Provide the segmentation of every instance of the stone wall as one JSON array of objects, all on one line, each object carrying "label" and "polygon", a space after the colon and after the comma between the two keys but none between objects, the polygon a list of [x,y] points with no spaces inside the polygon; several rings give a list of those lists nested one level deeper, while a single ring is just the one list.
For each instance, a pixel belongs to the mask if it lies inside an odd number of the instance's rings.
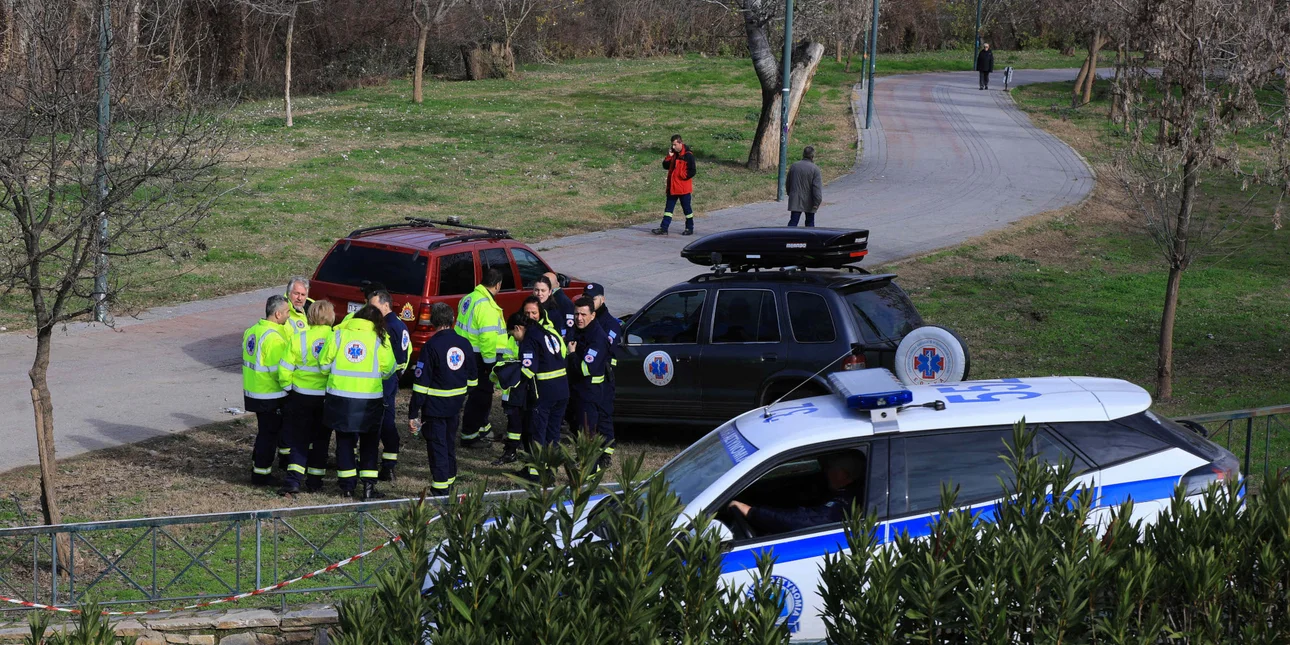
[{"label": "stone wall", "polygon": [[[299,644],[330,645],[326,630],[337,623],[337,612],[332,605],[315,605],[302,607],[283,613],[266,610],[248,609],[225,611],[208,611],[159,614],[154,617],[127,617],[114,622],[118,636],[138,636],[138,645],[269,645]],[[11,624],[0,629],[0,644],[21,643],[31,632],[24,624]],[[64,630],[66,626],[54,625],[49,630]]]}]

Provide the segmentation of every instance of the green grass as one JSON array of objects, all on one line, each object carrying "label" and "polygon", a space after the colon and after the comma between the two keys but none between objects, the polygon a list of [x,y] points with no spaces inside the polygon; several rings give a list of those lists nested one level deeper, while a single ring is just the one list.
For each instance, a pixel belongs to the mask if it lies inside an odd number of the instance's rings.
[{"label": "green grass", "polygon": [[[898,266],[904,284],[928,320],[954,328],[969,340],[976,377],[1083,375],[1125,378],[1154,392],[1157,343],[1167,270],[1161,254],[1144,229],[1141,218],[1128,211],[1105,165],[1124,140],[1119,128],[1106,121],[1105,88],[1100,86],[1093,104],[1075,110],[1069,109],[1070,83],[1025,86],[1012,91],[1019,104],[1039,126],[1049,128],[1081,152],[1100,172],[1094,199],[1066,214],[1043,217],[1021,227]],[[1274,230],[1270,217],[1276,195],[1256,195],[1253,220],[1215,254],[1196,263],[1183,276],[1174,339],[1174,396],[1157,407],[1171,416],[1290,404],[1290,382],[1279,367],[1290,355],[1290,230]],[[1231,177],[1212,176],[1202,183],[1204,208],[1224,209],[1250,198]],[[1280,465],[1290,464],[1290,435],[1274,435],[1273,456]]]},{"label": "green grass", "polygon": [[[203,298],[281,283],[288,275],[311,272],[332,240],[360,226],[399,220],[405,216],[461,215],[467,222],[504,227],[527,242],[654,220],[662,210],[664,172],[659,166],[673,133],[683,135],[698,157],[694,205],[699,214],[732,205],[774,198],[775,173],[744,168],[760,108],[760,90],[751,64],[746,58],[688,56],[637,60],[590,59],[549,66],[527,66],[516,79],[469,82],[429,80],[423,104],[412,103],[410,83],[405,80],[323,96],[296,98],[294,128],[284,128],[280,100],[253,102],[238,107],[230,118],[239,148],[229,166],[230,180],[245,176],[244,188],[220,201],[199,232],[207,247],[180,261],[152,258],[130,267],[146,285],[123,295],[122,310]],[[848,172],[854,164],[857,143],[848,99],[859,75],[828,59],[822,62],[795,124],[792,147],[814,144],[827,180]],[[0,323],[18,327],[29,319],[24,298],[0,294]]]},{"label": "green grass", "polygon": [[[974,62],[972,49],[900,54],[878,54],[876,61],[876,71],[877,75],[923,72],[972,71]],[[1000,73],[1004,67],[1011,66],[1015,69],[1035,69],[1078,68],[1084,63],[1084,57],[1080,55],[1064,56],[1056,50],[1031,50],[1017,51],[995,50],[995,70]]]}]

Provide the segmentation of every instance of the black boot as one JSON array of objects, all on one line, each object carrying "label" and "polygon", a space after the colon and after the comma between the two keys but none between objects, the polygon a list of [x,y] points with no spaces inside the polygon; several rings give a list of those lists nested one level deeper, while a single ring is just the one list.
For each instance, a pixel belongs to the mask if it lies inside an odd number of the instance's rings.
[{"label": "black boot", "polygon": [[596,468],[598,470],[608,470],[612,465],[612,455],[605,453],[599,457]]},{"label": "black boot", "polygon": [[396,481],[395,465],[382,466],[378,474],[378,481],[383,481],[392,483]]},{"label": "black boot", "polygon": [[279,490],[278,492],[282,497],[291,496],[300,493],[300,486],[298,482],[291,480],[287,480]]},{"label": "black boot", "polygon": [[668,235],[668,230],[659,226],[658,228],[652,229],[651,233],[655,235],[660,235],[664,236]]},{"label": "black boot", "polygon": [[376,500],[385,498],[384,494],[376,490],[376,482],[368,480],[362,483],[363,488],[362,495],[362,499],[365,501]]},{"label": "black boot", "polygon": [[491,465],[496,466],[501,466],[516,462],[518,458],[516,448],[506,447],[499,458],[491,462]]},{"label": "black boot", "polygon": [[339,496],[344,499],[348,500],[352,500],[355,496],[355,491],[351,489],[352,490],[341,489],[339,492]]}]

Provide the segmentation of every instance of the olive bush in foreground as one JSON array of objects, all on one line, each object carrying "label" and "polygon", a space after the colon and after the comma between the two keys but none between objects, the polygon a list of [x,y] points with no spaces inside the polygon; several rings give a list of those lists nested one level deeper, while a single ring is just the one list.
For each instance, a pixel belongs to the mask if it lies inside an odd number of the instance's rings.
[{"label": "olive bush in foreground", "polygon": [[944,491],[942,509],[926,539],[894,538],[892,544],[880,545],[874,535],[875,517],[852,517],[846,532],[851,551],[829,557],[822,571],[823,612],[831,641],[837,645],[911,643],[1104,643],[1109,644],[1290,643],[1290,487],[1276,477],[1244,505],[1237,481],[1206,490],[1201,508],[1184,501],[1181,489],[1154,525],[1127,522],[1133,506],[1127,503],[1090,525],[1093,497],[1088,489],[1073,488],[1069,463],[1053,469],[1035,459],[1020,458],[1032,438],[1019,423],[1014,433],[1008,498],[996,509],[994,522],[981,522],[973,513],[954,511],[954,490]]},{"label": "olive bush in foreground", "polygon": [[[728,589],[719,584],[722,545],[708,517],[695,518],[689,531],[679,532],[673,527],[683,507],[659,477],[641,483],[639,459],[622,467],[623,487],[597,506],[586,523],[577,521],[598,501],[604,474],[594,469],[601,450],[595,441],[579,441],[575,449],[541,452],[535,462],[546,473],[540,485],[528,485],[530,496],[491,506],[484,504],[480,487],[443,506],[427,500],[411,506],[399,523],[404,547],[371,596],[342,603],[339,629],[332,639],[338,645],[383,643],[488,644],[768,644],[788,642],[787,628],[780,622],[780,588],[770,579],[771,561],[759,562],[760,575],[750,588]],[[422,597],[422,582],[431,571],[436,584]]]}]

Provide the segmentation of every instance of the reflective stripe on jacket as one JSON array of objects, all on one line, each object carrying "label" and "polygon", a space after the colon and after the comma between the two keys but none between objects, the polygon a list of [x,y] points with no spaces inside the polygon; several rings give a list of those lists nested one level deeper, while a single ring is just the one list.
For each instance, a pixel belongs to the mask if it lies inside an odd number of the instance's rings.
[{"label": "reflective stripe on jacket", "polygon": [[286,353],[282,361],[279,372],[279,381],[285,389],[290,389],[302,395],[324,396],[329,376],[320,368],[320,359],[328,338],[334,334],[333,328],[326,325],[314,325],[301,332],[295,333],[288,343]]}]

